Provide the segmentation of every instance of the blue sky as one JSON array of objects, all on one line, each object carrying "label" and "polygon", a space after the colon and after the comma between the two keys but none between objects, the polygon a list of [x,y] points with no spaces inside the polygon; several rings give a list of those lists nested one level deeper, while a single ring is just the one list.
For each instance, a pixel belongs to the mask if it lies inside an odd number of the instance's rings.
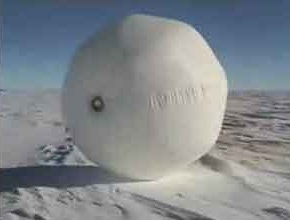
[{"label": "blue sky", "polygon": [[269,90],[290,89],[290,9],[290,0],[181,0],[177,1],[163,0],[126,1],[108,0],[14,0],[1,0],[1,88],[60,88],[63,81],[69,61],[78,45],[84,40],[97,31],[103,26],[113,22],[127,15],[135,13],[143,13],[179,19],[194,26],[207,40],[227,72],[230,89],[264,89]]}]

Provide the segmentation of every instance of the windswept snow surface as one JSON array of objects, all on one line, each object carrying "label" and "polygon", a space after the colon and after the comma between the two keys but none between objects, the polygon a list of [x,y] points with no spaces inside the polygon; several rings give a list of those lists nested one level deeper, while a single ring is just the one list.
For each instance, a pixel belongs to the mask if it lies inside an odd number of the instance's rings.
[{"label": "windswept snow surface", "polygon": [[138,182],[117,176],[104,170],[88,160],[72,142],[70,136],[66,134],[60,117],[59,102],[59,90],[46,90],[44,91],[1,91],[0,131],[1,151],[1,172],[0,219],[6,220],[15,219],[25,219],[44,220],[56,219],[60,220],[69,219],[169,219],[198,219],[202,220],[211,219],[239,219],[243,220],[258,219],[267,219],[290,220],[290,92],[262,92],[252,91],[231,93],[229,97],[226,115],[218,142],[212,151],[199,161],[192,164],[186,169],[157,181]]}]

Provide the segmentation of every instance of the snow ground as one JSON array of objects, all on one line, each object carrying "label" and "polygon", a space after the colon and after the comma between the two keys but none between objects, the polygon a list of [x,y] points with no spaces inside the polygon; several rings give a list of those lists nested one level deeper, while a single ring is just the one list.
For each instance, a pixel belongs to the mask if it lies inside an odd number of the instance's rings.
[{"label": "snow ground", "polygon": [[270,219],[285,220],[290,218],[290,92],[277,92],[269,93],[253,91],[241,92],[233,92],[229,97],[226,115],[221,133],[218,142],[211,152],[199,161],[190,165],[187,169],[168,177],[152,182],[140,182],[119,177],[106,171],[89,161],[70,140],[66,133],[61,120],[59,101],[59,90],[44,90],[42,91],[1,91],[0,122],[0,137],[1,193],[0,197],[1,205],[0,219],[6,220],[13,219],[33,219],[37,220],[64,219],[196,219],[204,220],[209,219]]}]

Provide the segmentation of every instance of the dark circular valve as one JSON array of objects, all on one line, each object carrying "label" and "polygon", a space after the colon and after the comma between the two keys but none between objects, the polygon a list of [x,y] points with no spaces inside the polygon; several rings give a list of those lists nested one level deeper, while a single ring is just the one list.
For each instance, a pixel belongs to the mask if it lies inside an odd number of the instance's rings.
[{"label": "dark circular valve", "polygon": [[97,112],[101,112],[104,108],[105,107],[104,102],[101,96],[95,96],[91,101],[91,106],[93,110]]}]

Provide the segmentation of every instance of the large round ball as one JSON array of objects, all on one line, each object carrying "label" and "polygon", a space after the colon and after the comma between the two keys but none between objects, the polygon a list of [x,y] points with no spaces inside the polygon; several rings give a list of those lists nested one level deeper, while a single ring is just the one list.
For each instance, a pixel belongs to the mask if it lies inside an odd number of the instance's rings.
[{"label": "large round ball", "polygon": [[103,29],[85,42],[76,52],[69,69],[63,88],[62,98],[63,116],[76,144],[91,160],[114,172],[128,177],[140,179],[154,179],[171,173],[198,159],[209,151],[214,144],[220,131],[225,109],[227,94],[227,83],[224,71],[209,46],[199,33],[191,26],[175,20],[143,15],[131,15],[118,23]]}]

